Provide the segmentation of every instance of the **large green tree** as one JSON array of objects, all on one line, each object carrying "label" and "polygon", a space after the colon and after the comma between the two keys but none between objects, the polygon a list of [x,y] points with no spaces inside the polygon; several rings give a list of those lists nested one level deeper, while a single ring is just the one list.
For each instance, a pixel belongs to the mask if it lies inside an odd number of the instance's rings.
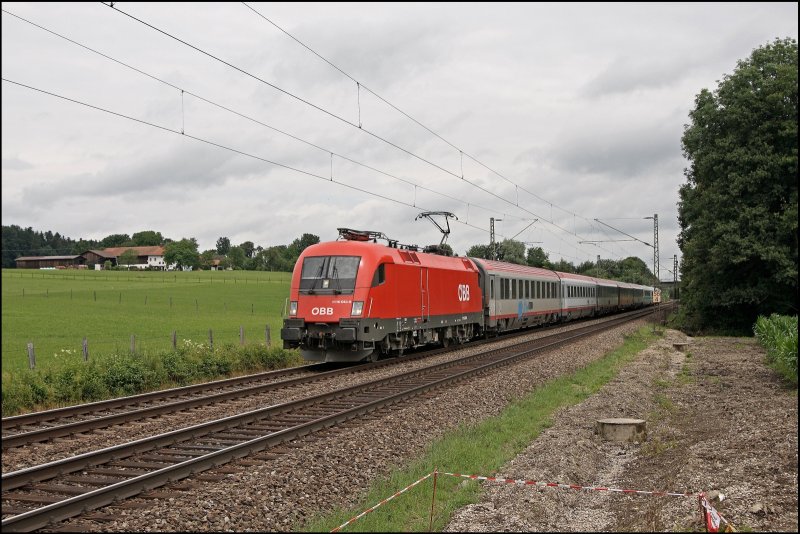
[{"label": "large green tree", "polygon": [[527,250],[526,258],[526,262],[528,266],[550,269],[552,266],[549,260],[548,254],[544,251],[542,247],[532,247]]},{"label": "large green tree", "polygon": [[99,244],[100,248],[110,248],[126,246],[131,246],[127,243],[131,242],[131,238],[126,234],[111,234],[102,239]]},{"label": "large green tree", "polygon": [[182,269],[186,268],[197,269],[200,265],[200,255],[198,251],[198,244],[195,238],[184,239],[178,241],[174,241],[165,245],[164,260],[168,266],[175,265],[177,269]]},{"label": "large green tree", "polygon": [[217,239],[216,246],[216,250],[218,254],[222,255],[226,255],[230,249],[231,245],[230,238],[223,236]]},{"label": "large green tree", "polygon": [[486,259],[492,259],[492,251],[489,245],[481,244],[477,244],[470,247],[466,252],[466,256],[470,257]]},{"label": "large green tree", "polygon": [[780,313],[796,314],[798,303],[797,271],[798,253],[797,233],[798,229],[798,48],[795,39],[780,39],[754,50],[749,58],[739,61],[733,74],[725,75],[714,93],[704,88],[697,96],[682,138],[683,153],[691,165],[684,171],[688,182],[680,188],[679,219],[681,228],[679,243],[683,254],[682,275],[684,326],[691,330],[749,330],[759,314]]},{"label": "large green tree", "polygon": [[149,230],[139,232],[132,234],[131,239],[135,245],[132,246],[159,246],[164,242],[164,238],[160,232]]}]

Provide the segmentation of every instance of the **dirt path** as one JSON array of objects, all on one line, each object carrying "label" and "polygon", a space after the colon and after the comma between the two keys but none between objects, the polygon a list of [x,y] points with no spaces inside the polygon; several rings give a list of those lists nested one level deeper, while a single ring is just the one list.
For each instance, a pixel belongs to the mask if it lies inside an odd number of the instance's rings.
[{"label": "dirt path", "polygon": [[[725,497],[713,499],[712,505],[740,531],[798,531],[798,393],[785,387],[764,362],[764,351],[753,338],[688,338],[680,332],[667,330],[657,343],[637,356],[611,383],[582,404],[559,412],[552,427],[498,473],[498,477],[616,488],[678,492],[719,492]],[[456,512],[446,531],[704,531],[696,498],[641,495],[546,488],[487,482],[481,502]],[[595,420],[610,417],[633,417],[647,420],[648,437],[643,443],[619,444],[603,441],[593,433]],[[677,342],[690,342],[684,354],[673,347]]]}]

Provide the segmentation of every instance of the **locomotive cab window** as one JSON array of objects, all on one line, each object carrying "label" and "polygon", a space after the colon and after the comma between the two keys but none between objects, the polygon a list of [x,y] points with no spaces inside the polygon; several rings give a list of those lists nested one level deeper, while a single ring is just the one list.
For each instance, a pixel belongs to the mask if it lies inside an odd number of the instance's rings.
[{"label": "locomotive cab window", "polygon": [[354,290],[356,278],[361,258],[357,256],[317,256],[304,258],[301,272],[300,291],[310,294],[318,293],[323,294],[340,294],[344,293],[351,294]]}]

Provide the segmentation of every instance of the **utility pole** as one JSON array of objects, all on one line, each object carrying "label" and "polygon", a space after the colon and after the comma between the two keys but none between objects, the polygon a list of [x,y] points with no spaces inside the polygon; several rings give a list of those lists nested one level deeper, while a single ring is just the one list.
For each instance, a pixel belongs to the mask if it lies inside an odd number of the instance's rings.
[{"label": "utility pole", "polygon": [[490,219],[490,249],[492,257],[492,261],[497,259],[497,246],[495,242],[495,221],[502,221],[502,219],[496,219],[492,217]]},{"label": "utility pole", "polygon": [[673,297],[676,301],[678,298],[678,278],[677,274],[678,270],[678,264],[677,255],[674,255],[674,265],[673,270],[674,280],[673,285],[674,283],[674,297]]},{"label": "utility pole", "polygon": [[655,283],[657,288],[660,283],[660,279],[659,272],[660,274],[659,257],[659,250],[658,227],[658,215],[654,213],[654,269]]},{"label": "utility pole", "polygon": [[658,231],[658,215],[656,214],[652,217],[645,217],[644,219],[654,219],[654,244],[652,245],[654,250],[654,257],[653,261],[654,269],[654,273],[653,271],[655,281],[654,286],[657,288],[660,282],[659,273],[659,254]]}]

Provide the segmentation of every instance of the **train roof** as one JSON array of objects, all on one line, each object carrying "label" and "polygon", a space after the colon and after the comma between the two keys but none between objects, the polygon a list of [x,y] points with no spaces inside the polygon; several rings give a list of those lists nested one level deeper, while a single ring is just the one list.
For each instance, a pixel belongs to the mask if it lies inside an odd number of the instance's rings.
[{"label": "train roof", "polygon": [[373,241],[338,240],[311,245],[304,250],[301,256],[351,255],[360,257],[371,264],[389,263],[415,265],[444,269],[464,271],[475,271],[475,263],[489,273],[499,273],[510,275],[536,276],[557,281],[561,279],[576,280],[612,287],[653,290],[653,287],[571,273],[566,273],[535,267],[479,258],[471,258],[460,256],[446,256],[393,247]]},{"label": "train roof", "polygon": [[593,277],[588,276],[574,273],[567,273],[557,272],[558,276],[562,279],[575,280],[586,282],[594,284],[599,282],[600,280]]},{"label": "train roof", "polygon": [[478,258],[469,258],[476,263],[482,266],[487,272],[494,273],[498,273],[524,275],[533,275],[556,280],[560,279],[554,271],[541,268],[503,262]]}]

